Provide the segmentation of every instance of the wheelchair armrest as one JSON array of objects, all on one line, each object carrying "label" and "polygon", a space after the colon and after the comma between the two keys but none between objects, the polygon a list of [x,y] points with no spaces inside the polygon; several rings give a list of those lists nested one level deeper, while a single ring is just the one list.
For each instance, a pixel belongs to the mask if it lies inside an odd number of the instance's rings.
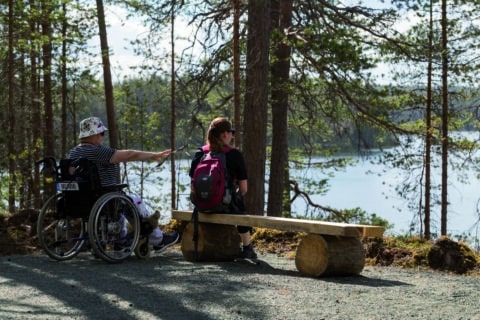
[{"label": "wheelchair armrest", "polygon": [[128,184],[117,184],[115,185],[104,186],[101,188],[105,191],[120,191],[129,186]]}]

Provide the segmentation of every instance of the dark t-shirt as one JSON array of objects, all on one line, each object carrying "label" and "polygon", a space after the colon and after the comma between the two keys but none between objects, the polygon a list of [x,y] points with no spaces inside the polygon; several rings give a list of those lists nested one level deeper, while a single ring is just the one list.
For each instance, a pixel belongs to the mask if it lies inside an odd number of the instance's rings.
[{"label": "dark t-shirt", "polygon": [[[233,148],[225,153],[226,159],[226,164],[229,178],[228,185],[231,186],[237,181],[242,180],[247,180],[248,177],[245,163],[243,155],[238,149]],[[192,177],[195,169],[204,153],[202,150],[198,150],[193,157],[189,173],[189,176]]]},{"label": "dark t-shirt", "polygon": [[109,162],[116,150],[112,148],[106,146],[100,145],[95,145],[85,144],[83,145],[79,145],[70,150],[68,158],[73,159],[86,158],[91,161],[94,162],[98,169],[101,185],[105,187],[115,185],[119,183],[118,179],[119,177],[120,168],[118,164],[113,164]]}]

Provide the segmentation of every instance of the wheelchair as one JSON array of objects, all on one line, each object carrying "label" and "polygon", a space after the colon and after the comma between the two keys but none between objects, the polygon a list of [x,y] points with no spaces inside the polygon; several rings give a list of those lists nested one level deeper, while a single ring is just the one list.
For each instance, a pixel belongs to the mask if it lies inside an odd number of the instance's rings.
[{"label": "wheelchair", "polygon": [[123,184],[106,188],[101,186],[96,164],[86,159],[61,159],[58,165],[54,158],[46,158],[37,162],[37,166],[43,162],[42,172],[44,173],[46,182],[55,182],[57,192],[45,202],[40,212],[37,223],[37,233],[40,244],[48,256],[57,261],[65,261],[73,258],[83,251],[87,250],[87,243],[91,248],[94,255],[110,263],[118,263],[128,258],[134,253],[140,259],[149,258],[150,250],[148,243],[148,235],[150,230],[145,230],[138,211],[131,198],[121,191],[129,185]]}]

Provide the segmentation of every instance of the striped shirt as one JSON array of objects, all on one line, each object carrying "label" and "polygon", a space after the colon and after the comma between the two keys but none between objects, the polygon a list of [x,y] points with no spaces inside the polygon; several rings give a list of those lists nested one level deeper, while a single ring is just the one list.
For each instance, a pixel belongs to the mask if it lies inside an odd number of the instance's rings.
[{"label": "striped shirt", "polygon": [[73,159],[86,158],[91,161],[95,163],[98,169],[99,174],[102,187],[114,185],[119,183],[120,171],[119,164],[114,164],[110,163],[110,159],[116,151],[115,149],[106,146],[100,145],[85,144],[81,144],[71,149],[69,153],[68,158]]}]

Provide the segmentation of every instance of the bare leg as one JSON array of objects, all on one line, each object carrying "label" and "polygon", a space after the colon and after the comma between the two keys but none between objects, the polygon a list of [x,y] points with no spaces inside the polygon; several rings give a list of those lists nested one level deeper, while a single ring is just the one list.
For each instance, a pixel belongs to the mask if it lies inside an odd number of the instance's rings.
[{"label": "bare leg", "polygon": [[243,247],[241,253],[241,257],[244,258],[253,259],[257,259],[257,255],[255,252],[251,243],[251,236],[250,231],[248,231],[244,233],[239,233]]},{"label": "bare leg", "polygon": [[251,240],[250,241],[251,236],[249,231],[244,233],[239,233],[241,240],[243,246],[247,246],[249,245]]}]

